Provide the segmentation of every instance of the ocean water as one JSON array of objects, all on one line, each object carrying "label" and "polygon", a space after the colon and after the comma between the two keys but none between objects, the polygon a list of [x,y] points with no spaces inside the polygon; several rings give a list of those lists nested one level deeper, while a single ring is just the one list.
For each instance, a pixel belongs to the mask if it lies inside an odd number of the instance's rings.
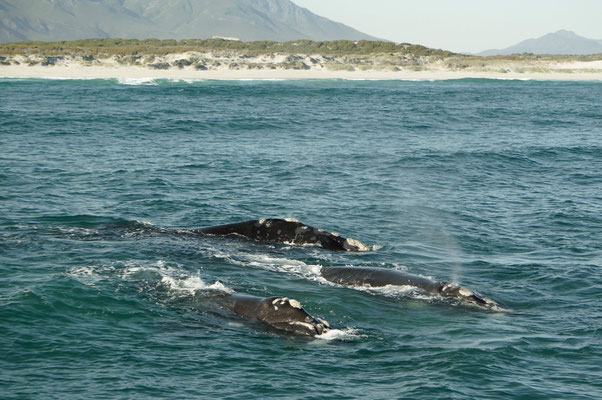
[{"label": "ocean water", "polygon": [[[317,80],[308,81],[0,80],[0,399],[130,398],[433,399],[602,399],[602,82],[459,80],[430,82]],[[315,247],[258,243],[240,238],[194,237],[183,230],[264,217],[289,217],[375,245],[376,251],[357,254],[328,252]],[[407,288],[372,290],[331,285],[319,279],[319,269],[336,265],[384,267],[460,283],[500,302],[509,312],[489,312],[454,303]],[[229,290],[261,296],[287,296],[299,300],[310,314],[327,319],[335,330],[329,337],[309,339],[280,333],[222,310],[202,295],[211,290]]]}]

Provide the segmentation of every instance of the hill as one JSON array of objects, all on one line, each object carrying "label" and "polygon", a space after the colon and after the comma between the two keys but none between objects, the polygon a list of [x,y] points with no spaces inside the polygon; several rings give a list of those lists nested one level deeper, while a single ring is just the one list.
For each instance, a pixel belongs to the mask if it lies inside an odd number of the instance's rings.
[{"label": "hill", "polygon": [[345,25],[319,16],[286,0],[74,0],[0,0],[0,42],[31,41],[56,41],[92,38],[111,38],[204,39],[216,36],[240,39],[244,41],[266,40],[283,41],[306,39],[319,41],[330,40],[374,40],[374,38]]},{"label": "hill", "polygon": [[504,55],[528,53],[536,54],[565,55],[577,55],[598,54],[602,54],[602,40],[597,40],[585,38],[578,35],[571,31],[561,30],[554,33],[550,33],[536,39],[528,39],[505,49],[489,50],[479,53],[478,56],[485,56]]}]

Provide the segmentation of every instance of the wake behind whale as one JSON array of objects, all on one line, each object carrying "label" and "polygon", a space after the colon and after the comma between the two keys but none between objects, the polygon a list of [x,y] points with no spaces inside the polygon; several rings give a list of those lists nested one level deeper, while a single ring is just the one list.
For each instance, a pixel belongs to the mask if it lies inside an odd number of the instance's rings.
[{"label": "wake behind whale", "polygon": [[[352,252],[363,252],[372,250],[372,247],[354,239],[343,237],[339,235],[306,225],[297,220],[289,219],[261,219],[197,229],[178,229],[157,227],[148,223],[125,221],[115,225],[119,227],[120,237],[130,237],[152,235],[172,235],[193,237],[206,236],[242,236],[249,239],[261,242],[290,244],[295,245],[311,245],[320,247],[326,250]],[[458,301],[463,304],[468,304],[491,310],[505,310],[498,303],[470,289],[449,282],[439,281],[402,271],[384,268],[371,267],[327,266],[313,272],[313,274],[329,282],[344,286],[359,287],[382,288],[388,286],[407,286],[417,288],[427,293]]]},{"label": "wake behind whale", "polygon": [[138,292],[151,299],[156,303],[204,312],[215,308],[224,310],[237,315],[245,320],[256,323],[259,327],[281,333],[289,333],[301,336],[315,337],[322,339],[336,338],[341,331],[331,328],[327,320],[311,316],[299,301],[288,297],[280,296],[262,297],[236,291],[218,281],[210,285],[198,276],[192,276],[180,267],[166,266],[162,260],[154,265],[142,265],[128,264],[120,266],[86,267],[72,270],[71,275],[85,284],[94,285],[100,280],[118,278],[118,285],[130,286]]}]

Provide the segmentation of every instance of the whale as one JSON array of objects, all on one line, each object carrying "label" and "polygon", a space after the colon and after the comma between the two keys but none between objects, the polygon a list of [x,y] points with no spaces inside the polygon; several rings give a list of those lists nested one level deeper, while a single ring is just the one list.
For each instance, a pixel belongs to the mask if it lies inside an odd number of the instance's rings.
[{"label": "whale", "polygon": [[239,235],[254,240],[264,242],[272,242],[301,245],[314,245],[327,250],[336,251],[363,252],[372,250],[372,247],[352,238],[348,238],[342,237],[336,233],[326,231],[306,225],[295,219],[290,218],[282,219],[266,219],[252,220],[229,224],[209,227],[192,230],[192,233],[200,235],[213,235],[218,236]]},{"label": "whale", "polygon": [[264,298],[245,294],[224,292],[216,300],[218,304],[236,314],[246,319],[254,321],[258,321],[277,330],[312,337],[322,335],[330,330],[330,326],[328,322],[320,318],[315,318],[308,313],[297,300],[291,299],[287,297],[272,297]]},{"label": "whale", "polygon": [[418,288],[426,292],[459,301],[459,302],[497,311],[506,310],[493,300],[483,296],[468,288],[444,281],[437,281],[432,279],[402,271],[384,268],[372,267],[362,267],[332,266],[321,268],[320,275],[326,280],[336,284],[347,286],[360,286],[377,288],[391,285],[394,286],[409,286]]}]

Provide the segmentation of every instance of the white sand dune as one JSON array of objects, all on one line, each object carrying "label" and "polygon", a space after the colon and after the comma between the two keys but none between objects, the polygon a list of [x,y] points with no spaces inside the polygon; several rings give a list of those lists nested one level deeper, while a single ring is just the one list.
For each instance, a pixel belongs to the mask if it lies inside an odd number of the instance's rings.
[{"label": "white sand dune", "polygon": [[16,56],[11,59],[10,65],[0,65],[0,77],[28,78],[103,79],[117,78],[130,79],[209,79],[228,80],[251,79],[332,79],[395,80],[431,80],[473,78],[539,80],[602,80],[602,61],[578,62],[560,62],[546,61],[528,62],[522,61],[486,60],[457,68],[450,67],[446,62],[426,63],[416,68],[400,66],[392,68],[390,66],[382,67],[378,63],[360,68],[343,62],[333,63],[323,62],[320,56],[305,56],[307,60],[303,65],[305,69],[294,69],[281,66],[285,56],[277,55],[262,56],[249,60],[242,60],[237,57],[227,57],[205,54],[204,57],[211,63],[207,69],[198,69],[190,65],[180,68],[172,64],[178,60],[187,59],[188,54],[166,55],[159,59],[164,65],[161,69],[148,64],[125,64],[114,57],[88,62],[67,56],[52,65],[44,66],[37,60],[35,64],[23,56]]}]

